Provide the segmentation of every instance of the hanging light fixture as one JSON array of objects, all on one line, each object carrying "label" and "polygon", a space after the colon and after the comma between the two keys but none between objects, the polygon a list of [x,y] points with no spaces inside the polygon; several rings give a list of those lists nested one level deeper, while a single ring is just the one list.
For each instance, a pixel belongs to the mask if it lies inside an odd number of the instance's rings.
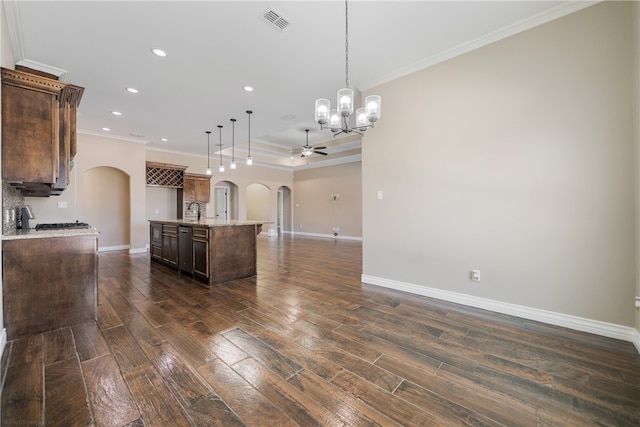
[{"label": "hanging light fixture", "polygon": [[206,174],[208,175],[212,175],[212,171],[210,167],[210,137],[211,131],[207,131],[205,132],[207,135],[207,167],[205,171]]},{"label": "hanging light fixture", "polygon": [[249,166],[253,164],[253,161],[251,157],[251,138],[250,134],[251,130],[251,123],[250,118],[253,111],[249,110],[245,111],[248,115],[248,155],[246,159],[246,165],[250,165]]},{"label": "hanging light fixture", "polygon": [[337,93],[337,108],[332,110],[329,99],[322,98],[315,100],[315,120],[320,124],[321,129],[328,128],[333,132],[334,136],[343,133],[348,133],[355,132],[361,134],[369,128],[374,126],[375,121],[380,118],[381,102],[381,97],[377,95],[370,95],[365,98],[365,107],[356,109],[356,123],[354,127],[351,127],[350,118],[354,108],[354,92],[349,86],[349,54],[348,31],[348,7],[347,0],[345,0],[345,88],[340,89]]},{"label": "hanging light fixture", "polygon": [[220,135],[219,143],[219,153],[220,161],[219,168],[219,172],[224,172],[225,170],[222,159],[222,148],[221,131],[223,127],[222,125],[218,125],[217,127],[219,128],[219,137]]},{"label": "hanging light fixture", "polygon": [[235,125],[236,119],[231,118],[233,119],[230,119],[232,123],[232,158],[230,164],[230,169],[234,171],[237,167],[235,160]]}]

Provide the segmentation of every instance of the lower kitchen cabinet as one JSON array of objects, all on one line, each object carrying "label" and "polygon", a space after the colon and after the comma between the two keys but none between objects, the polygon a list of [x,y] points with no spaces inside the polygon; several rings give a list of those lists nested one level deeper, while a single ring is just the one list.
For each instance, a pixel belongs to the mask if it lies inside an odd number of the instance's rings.
[{"label": "lower kitchen cabinet", "polygon": [[207,228],[193,227],[193,240],[192,244],[193,250],[193,274],[201,277],[207,279],[209,278],[209,229]]},{"label": "lower kitchen cabinet", "polygon": [[[260,233],[262,224],[249,221],[245,222],[238,221],[221,224],[211,221],[203,221],[199,222],[176,220],[155,221],[150,221],[151,247],[151,260],[160,262],[171,267],[175,267],[176,271],[182,271],[204,280],[210,285],[237,279],[255,276],[257,271],[256,236]],[[179,229],[185,227],[192,229],[190,236],[191,242],[191,252],[187,252],[180,260],[180,247],[183,252],[187,246],[184,240],[188,233],[178,233]],[[185,260],[185,256],[190,256],[192,269],[186,268],[182,265]],[[162,231],[161,242],[156,239],[160,228]]]},{"label": "lower kitchen cabinet", "polygon": [[173,225],[162,225],[162,260],[170,264],[177,266],[178,264],[178,227]]},{"label": "lower kitchen cabinet", "polygon": [[162,231],[162,224],[151,224],[150,229],[150,253],[151,257],[158,260],[162,260],[162,246],[163,242]]},{"label": "lower kitchen cabinet", "polygon": [[[97,283],[98,279],[97,232],[87,231],[74,236],[72,231],[48,232],[30,231],[28,235],[5,236],[2,243],[4,323],[9,341],[89,321],[95,321],[97,308]],[[32,237],[52,235],[57,237]]]}]

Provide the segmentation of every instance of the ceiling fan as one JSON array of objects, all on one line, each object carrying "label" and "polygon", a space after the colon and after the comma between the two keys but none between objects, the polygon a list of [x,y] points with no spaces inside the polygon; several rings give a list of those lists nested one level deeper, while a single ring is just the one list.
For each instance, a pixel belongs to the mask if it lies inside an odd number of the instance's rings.
[{"label": "ceiling fan", "polygon": [[310,146],[308,142],[308,137],[309,129],[305,129],[306,135],[306,143],[303,147],[302,145],[301,157],[308,157],[314,154],[318,154],[326,156],[328,153],[318,150],[326,150],[327,148],[326,146],[322,146],[314,147]]}]

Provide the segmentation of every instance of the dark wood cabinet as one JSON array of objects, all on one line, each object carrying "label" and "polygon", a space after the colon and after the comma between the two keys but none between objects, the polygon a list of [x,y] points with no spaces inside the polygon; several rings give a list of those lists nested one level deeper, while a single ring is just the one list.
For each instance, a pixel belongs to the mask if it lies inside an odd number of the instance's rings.
[{"label": "dark wood cabinet", "polygon": [[[189,221],[150,221],[151,237],[151,259],[173,267],[177,270],[187,270],[179,267],[179,255],[178,228],[187,227],[192,228],[191,239],[191,247],[192,269],[187,273],[192,273],[194,277],[200,278],[210,285],[237,279],[255,276],[257,271],[257,265],[256,236],[261,232],[261,224],[249,222],[230,225],[218,225],[206,222],[196,223]],[[162,244],[154,243],[154,230],[162,226]],[[153,251],[159,251],[163,256],[155,256]]]},{"label": "dark wood cabinet", "polygon": [[12,239],[2,241],[4,322],[8,341],[53,330],[63,327],[96,320],[98,268],[97,233],[75,236]]},{"label": "dark wood cabinet", "polygon": [[152,223],[150,227],[150,253],[151,257],[162,261],[162,246],[163,242],[162,229],[162,225],[160,224]]},{"label": "dark wood cabinet", "polygon": [[178,265],[178,229],[177,225],[162,225],[162,260],[172,265]]},{"label": "dark wood cabinet", "polygon": [[208,280],[210,274],[209,269],[209,229],[202,227],[193,227],[193,240],[192,244],[193,250],[193,274]]},{"label": "dark wood cabinet", "polygon": [[76,111],[84,91],[81,87],[23,71],[2,68],[2,179],[21,190],[24,196],[46,196],[60,194],[67,186],[69,182],[71,159],[77,150],[76,133]]},{"label": "dark wood cabinet", "polygon": [[210,182],[211,176],[194,174],[185,174],[184,179],[184,200],[189,202],[194,201],[202,203],[208,203],[210,198]]}]

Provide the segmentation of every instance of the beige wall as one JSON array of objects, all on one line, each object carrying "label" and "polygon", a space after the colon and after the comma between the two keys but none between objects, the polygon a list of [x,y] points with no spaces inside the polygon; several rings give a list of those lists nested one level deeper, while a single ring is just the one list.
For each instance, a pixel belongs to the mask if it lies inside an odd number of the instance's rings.
[{"label": "beige wall", "polygon": [[270,218],[271,206],[271,190],[267,187],[261,184],[252,184],[247,187],[247,212],[246,214],[247,220],[258,221],[264,221],[273,220]]},{"label": "beige wall", "polygon": [[[294,205],[293,217],[294,225],[294,232],[318,234],[331,236],[334,232],[334,227],[339,228],[338,236],[362,238],[362,167],[360,162],[355,162],[325,167],[300,170],[294,173],[294,185],[293,189]],[[339,196],[334,203],[332,195],[337,193]]]},{"label": "beige wall", "polygon": [[[363,153],[363,276],[438,290],[517,305],[630,327],[634,325],[635,261],[634,176],[631,105],[631,19],[629,2],[604,2],[373,89],[384,101],[383,115],[375,129],[367,132]],[[470,281],[470,269],[481,269],[481,282]],[[376,199],[377,190],[383,190],[383,200]]]}]

